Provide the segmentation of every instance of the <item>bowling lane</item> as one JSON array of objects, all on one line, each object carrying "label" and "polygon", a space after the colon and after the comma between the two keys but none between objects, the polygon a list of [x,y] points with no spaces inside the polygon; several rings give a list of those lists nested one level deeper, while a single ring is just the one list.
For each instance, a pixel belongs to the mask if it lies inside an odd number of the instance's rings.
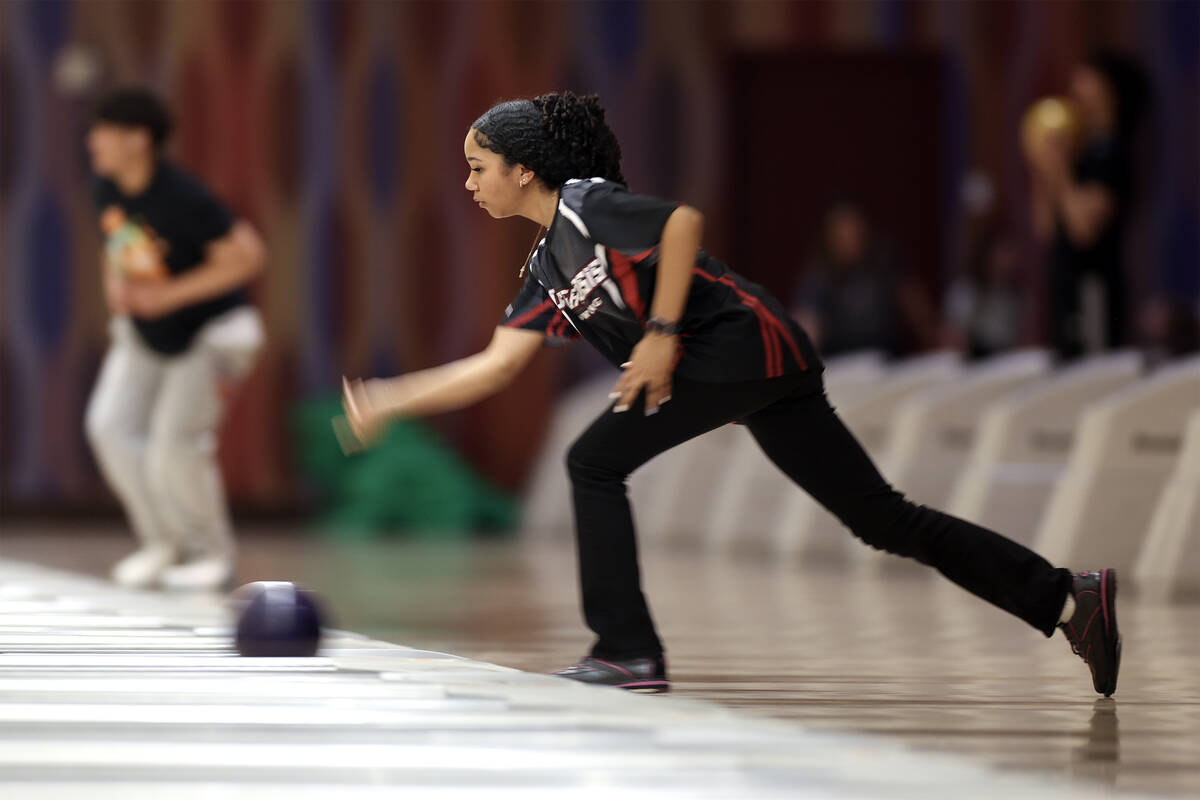
[{"label": "bowling lane", "polygon": [[383,786],[418,791],[425,797],[546,797],[611,795],[669,797],[959,797],[1083,797],[1086,792],[1042,778],[995,772],[959,758],[918,753],[878,738],[807,732],[794,724],[754,717],[710,703],[677,697],[648,697],[582,685],[436,651],[406,647],[334,630],[314,658],[242,658],[232,651],[231,611],[221,598],[177,597],[117,590],[104,582],[12,561],[0,563],[0,796],[25,798],[124,797],[376,797]]},{"label": "bowling lane", "polygon": [[[938,579],[856,575],[804,564],[766,564],[752,558],[710,558],[686,551],[648,547],[642,557],[650,600],[667,640],[675,687],[672,697],[711,700],[750,715],[777,717],[818,731],[870,733],[929,752],[953,752],[1003,770],[1033,771],[1088,786],[1200,796],[1200,680],[1194,667],[1199,657],[1200,605],[1151,603],[1123,591],[1121,612],[1127,647],[1121,687],[1113,701],[1097,701],[1082,666],[1059,637],[1048,641]],[[579,617],[572,550],[565,542],[392,540],[346,542],[261,529],[243,537],[242,580],[295,578],[321,591],[338,623],[372,636],[536,672],[547,671],[577,658],[589,642]],[[3,553],[101,572],[129,546],[125,535],[91,532],[82,536],[37,529],[24,535],[5,530]],[[383,664],[380,677],[416,685],[415,667],[391,674]]]}]

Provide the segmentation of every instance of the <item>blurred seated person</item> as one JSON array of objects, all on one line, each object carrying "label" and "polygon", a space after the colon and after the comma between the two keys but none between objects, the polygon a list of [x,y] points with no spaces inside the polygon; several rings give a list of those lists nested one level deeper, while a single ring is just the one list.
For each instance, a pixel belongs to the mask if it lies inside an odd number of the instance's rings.
[{"label": "blurred seated person", "polygon": [[1001,227],[992,226],[983,230],[972,247],[964,272],[948,289],[945,302],[946,334],[944,338],[949,346],[964,351],[970,359],[985,358],[1018,346],[1028,317],[1029,297],[1022,285],[1019,263],[1019,248],[1012,236]]},{"label": "blurred seated person", "polygon": [[925,294],[916,285],[902,281],[894,259],[874,234],[862,208],[856,202],[841,200],[832,205],[825,215],[821,248],[815,259],[808,265],[793,305],[793,314],[824,357],[864,350],[878,350],[890,354],[901,353],[913,339],[919,347],[928,346],[936,339],[933,308]]},{"label": "blurred seated person", "polygon": [[1180,298],[1162,294],[1157,294],[1142,305],[1138,320],[1142,343],[1149,366],[1156,366],[1172,359],[1186,356],[1200,352],[1200,308]]},{"label": "blurred seated person", "polygon": [[1098,52],[1076,67],[1070,79],[1070,99],[1077,110],[1082,133],[1077,145],[1064,133],[1046,135],[1039,146],[1025,148],[1031,174],[1031,211],[1035,236],[1047,246],[1049,259],[1048,296],[1051,342],[1062,359],[1078,358],[1085,350],[1082,293],[1084,282],[1090,279],[1098,281],[1104,290],[1105,349],[1119,348],[1128,342],[1126,303],[1127,284],[1123,261],[1123,250],[1130,214],[1132,187],[1132,140],[1147,100],[1148,86],[1144,73],[1131,59],[1112,52]]}]

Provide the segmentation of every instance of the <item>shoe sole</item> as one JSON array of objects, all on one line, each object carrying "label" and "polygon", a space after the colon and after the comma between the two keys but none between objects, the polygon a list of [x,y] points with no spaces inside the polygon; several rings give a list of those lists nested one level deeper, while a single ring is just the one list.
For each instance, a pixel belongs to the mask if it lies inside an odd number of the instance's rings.
[{"label": "shoe sole", "polygon": [[1116,690],[1122,646],[1122,640],[1118,628],[1115,601],[1117,590],[1117,580],[1116,571],[1112,569],[1103,569],[1101,573],[1101,605],[1105,618],[1105,627],[1106,633],[1114,643],[1110,655],[1113,666],[1111,678],[1107,686],[1099,689],[1106,697],[1111,696]]},{"label": "shoe sole", "polygon": [[659,681],[640,681],[621,684],[617,684],[616,687],[637,693],[666,693],[670,691],[670,686],[669,682]]},{"label": "shoe sole", "polygon": [[632,692],[649,694],[658,693],[666,693],[670,691],[670,681],[666,679],[651,679],[628,681],[621,683],[614,683],[601,680],[595,681],[586,679],[579,675],[565,674],[561,672],[554,672],[548,674],[588,685],[616,688]]}]

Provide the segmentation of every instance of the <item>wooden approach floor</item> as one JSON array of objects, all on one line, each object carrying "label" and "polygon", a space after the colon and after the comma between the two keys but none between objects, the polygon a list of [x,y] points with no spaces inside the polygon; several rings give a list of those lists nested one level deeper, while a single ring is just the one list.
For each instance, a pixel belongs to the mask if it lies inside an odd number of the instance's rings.
[{"label": "wooden approach floor", "polygon": [[[848,773],[873,769],[881,739],[928,769],[944,771],[947,795],[962,796],[962,781],[1028,780],[1064,796],[1130,793],[1200,797],[1200,604],[1150,605],[1123,591],[1119,607],[1125,642],[1120,688],[1111,700],[1094,694],[1085,668],[1060,636],[1046,639],[937,577],[912,571],[869,577],[814,566],[772,564],[750,558],[713,558],[690,552],[650,550],[643,557],[647,593],[668,649],[675,691],[665,702],[705,700],[736,711],[735,720],[782,719],[843,753]],[[590,644],[577,612],[574,552],[564,540],[349,541],[263,527],[243,535],[239,580],[288,579],[313,587],[325,598],[337,627],[421,650],[435,651],[542,673],[575,660]],[[100,576],[131,544],[119,530],[39,525],[3,526],[0,557]],[[875,786],[866,796],[923,796],[914,785],[896,784],[893,790]],[[840,788],[826,785],[816,795],[848,796],[864,789],[850,781]],[[156,595],[141,598],[145,614],[156,613]],[[0,690],[0,723],[13,695]]]}]

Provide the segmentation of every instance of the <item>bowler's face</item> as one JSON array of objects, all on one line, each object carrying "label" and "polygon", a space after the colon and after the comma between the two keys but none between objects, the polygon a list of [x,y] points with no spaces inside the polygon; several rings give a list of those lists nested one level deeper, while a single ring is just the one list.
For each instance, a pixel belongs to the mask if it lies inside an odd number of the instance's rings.
[{"label": "bowler's face", "polygon": [[470,172],[464,187],[472,193],[474,200],[494,218],[502,218],[512,216],[517,213],[521,190],[518,170],[505,164],[503,157],[493,151],[480,146],[476,140],[476,130],[472,129],[468,132],[464,145],[464,152]]}]

